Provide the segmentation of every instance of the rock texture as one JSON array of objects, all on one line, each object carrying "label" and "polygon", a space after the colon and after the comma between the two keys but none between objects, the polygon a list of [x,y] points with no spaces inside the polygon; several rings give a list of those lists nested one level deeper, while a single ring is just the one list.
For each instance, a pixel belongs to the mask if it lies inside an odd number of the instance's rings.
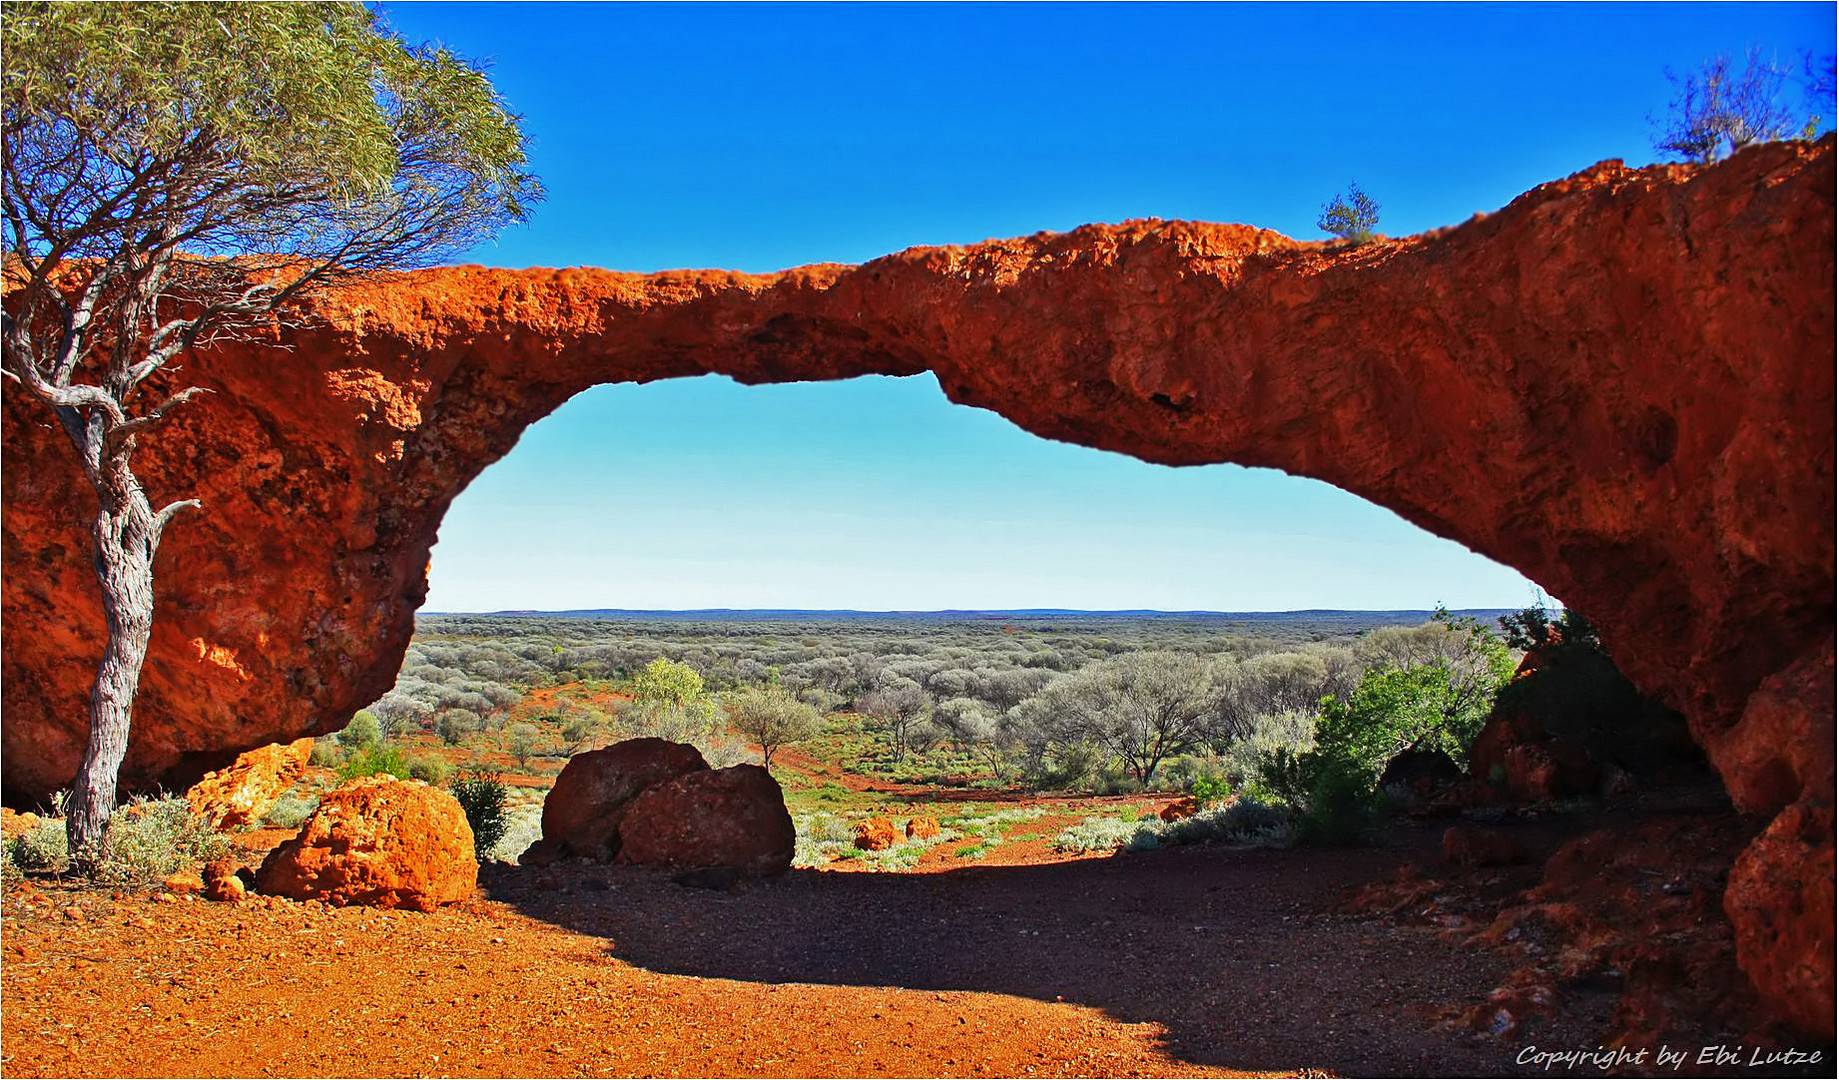
[{"label": "rock texture", "polygon": [[1739,963],[1764,996],[1802,1030],[1831,1032],[1835,1006],[1834,955],[1836,915],[1833,886],[1836,870],[1833,844],[1835,820],[1831,807],[1798,804],[1782,814],[1735,860],[1722,903],[1734,929]]},{"label": "rock texture", "polygon": [[647,790],[631,803],[621,827],[620,862],[682,870],[722,868],[750,877],[772,876],[788,871],[794,853],[795,830],[778,783],[759,765],[738,765],[726,769],[691,772]]},{"label": "rock texture", "polygon": [[866,851],[879,851],[888,849],[899,843],[900,834],[891,820],[885,817],[876,816],[857,823],[853,828],[852,845],[858,849]]},{"label": "rock texture", "polygon": [[708,764],[693,746],[655,738],[631,739],[570,758],[542,805],[542,837],[520,862],[536,866],[572,855],[608,862],[621,850],[620,827],[630,804],[645,790],[688,773],[708,770]]},{"label": "rock texture", "polygon": [[185,797],[193,813],[219,831],[246,829],[256,824],[303,773],[310,757],[314,741],[310,736],[286,744],[274,744],[244,752],[228,767],[207,774],[187,791]]},{"label": "rock texture", "polygon": [[273,849],[255,874],[258,892],[301,900],[316,899],[338,906],[362,906],[433,911],[439,904],[461,901],[473,892],[477,879],[473,832],[459,804],[452,796],[420,782],[380,776],[355,779],[327,794],[298,836]]},{"label": "rock texture", "polygon": [[[1828,140],[1752,147],[1717,165],[1626,169],[1612,161],[1531,190],[1500,211],[1447,230],[1353,248],[1297,241],[1246,226],[1144,221],[960,247],[911,250],[856,267],[812,266],[770,275],[451,268],[381,278],[325,298],[269,339],[222,346],[163,376],[213,390],[143,442],[137,466],[155,501],[196,496],[205,506],[169,529],[158,562],[159,606],[125,778],[180,788],[249,747],[332,730],[391,684],[426,589],[427,556],[448,503],[534,421],[592,384],[722,372],[748,383],[933,372],[952,400],[997,410],[1031,432],[1175,465],[1230,461],[1312,475],[1521,570],[1586,613],[1634,682],[1678,709],[1750,812],[1832,801],[1833,709],[1798,697],[1832,654],[1834,575],[1834,147]],[[102,627],[83,528],[90,499],[60,433],[24,394],[4,400],[4,784],[15,806],[67,784],[82,751],[84,705]]]}]

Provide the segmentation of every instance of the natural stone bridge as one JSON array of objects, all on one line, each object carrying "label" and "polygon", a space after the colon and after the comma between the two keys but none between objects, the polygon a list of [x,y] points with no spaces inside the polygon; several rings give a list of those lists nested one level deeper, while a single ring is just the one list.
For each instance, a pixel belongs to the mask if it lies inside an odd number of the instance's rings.
[{"label": "natural stone bridge", "polygon": [[[1589,616],[1635,682],[1685,712],[1741,810],[1782,816],[1752,850],[1787,880],[1762,903],[1774,919],[1832,919],[1835,309],[1833,141],[1754,147],[1717,166],[1628,169],[1613,161],[1531,191],[1497,213],[1442,231],[1358,247],[1299,242],[1251,227],[1148,220],[964,247],[915,249],[856,267],[821,265],[770,275],[452,268],[384,276],[329,297],[267,338],[189,358],[170,381],[212,389],[145,440],[136,461],[155,501],[196,496],[205,510],[178,518],[159,553],[157,621],[124,778],[180,785],[246,747],[332,730],[390,686],[425,594],[428,553],[449,502],[533,422],[591,384],[719,373],[752,383],[933,372],[952,400],[995,410],[1034,433],[1174,465],[1233,461],[1321,478],[1518,569]],[[84,524],[92,502],[67,447],[34,400],[11,392],[4,403],[4,786],[15,803],[69,784],[80,756],[102,623]]]}]

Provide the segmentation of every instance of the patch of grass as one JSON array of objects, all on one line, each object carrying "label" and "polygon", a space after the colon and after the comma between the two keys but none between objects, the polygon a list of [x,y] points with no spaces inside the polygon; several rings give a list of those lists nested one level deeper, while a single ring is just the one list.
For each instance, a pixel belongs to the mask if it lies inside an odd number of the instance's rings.
[{"label": "patch of grass", "polygon": [[290,793],[280,797],[265,815],[264,823],[272,827],[286,829],[299,829],[318,806],[320,800],[316,797],[304,797]]},{"label": "patch of grass", "polygon": [[1053,841],[1054,850],[1070,853],[1084,853],[1094,851],[1114,851],[1130,842],[1139,830],[1133,821],[1126,821],[1111,815],[1090,816],[1060,832]]},{"label": "patch of grass", "polygon": [[994,848],[994,844],[986,842],[968,845],[954,850],[951,854],[956,858],[968,860],[975,860],[983,858]]}]

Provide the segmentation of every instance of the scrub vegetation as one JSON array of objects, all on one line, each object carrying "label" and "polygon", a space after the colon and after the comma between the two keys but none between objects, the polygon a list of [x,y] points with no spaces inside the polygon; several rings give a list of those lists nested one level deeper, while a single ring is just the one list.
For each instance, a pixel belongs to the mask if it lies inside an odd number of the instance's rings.
[{"label": "scrub vegetation", "polygon": [[[831,616],[802,612],[709,619],[681,617],[424,616],[394,687],[321,748],[321,763],[347,772],[448,768],[493,770],[534,800],[573,754],[642,735],[693,743],[715,767],[747,761],[766,764],[781,782],[799,829],[799,864],[904,870],[932,849],[981,860],[1015,840],[1047,800],[1066,799],[1032,838],[1062,852],[1139,848],[1202,841],[1268,844],[1354,835],[1386,803],[1377,781],[1389,760],[1407,750],[1436,750],[1459,764],[1514,664],[1497,612],[1457,613],[1312,613],[1281,616],[1047,614]],[[940,834],[871,853],[852,846],[852,827],[870,815],[937,817]],[[1196,813],[1166,823],[1155,816],[1161,803],[1191,795]],[[1541,613],[1509,617],[1517,642],[1547,625]],[[1082,801],[1127,800],[1109,808]],[[1028,810],[1000,802],[1031,799]]]}]

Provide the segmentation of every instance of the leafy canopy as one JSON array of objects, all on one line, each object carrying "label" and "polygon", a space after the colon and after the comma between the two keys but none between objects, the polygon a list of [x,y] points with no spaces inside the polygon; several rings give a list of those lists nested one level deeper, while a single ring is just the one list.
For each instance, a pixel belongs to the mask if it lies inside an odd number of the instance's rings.
[{"label": "leafy canopy", "polygon": [[148,247],[207,255],[276,253],[353,268],[418,263],[475,242],[506,223],[522,220],[541,189],[525,168],[524,137],[485,76],[440,46],[411,46],[385,29],[377,14],[355,3],[12,3],[4,12],[7,205],[13,253],[28,258],[112,258],[125,248]]},{"label": "leafy canopy", "polygon": [[1356,183],[1351,183],[1346,195],[1338,194],[1328,203],[1324,204],[1317,226],[1323,231],[1355,243],[1366,243],[1372,240],[1379,221],[1379,204],[1360,189]]}]

